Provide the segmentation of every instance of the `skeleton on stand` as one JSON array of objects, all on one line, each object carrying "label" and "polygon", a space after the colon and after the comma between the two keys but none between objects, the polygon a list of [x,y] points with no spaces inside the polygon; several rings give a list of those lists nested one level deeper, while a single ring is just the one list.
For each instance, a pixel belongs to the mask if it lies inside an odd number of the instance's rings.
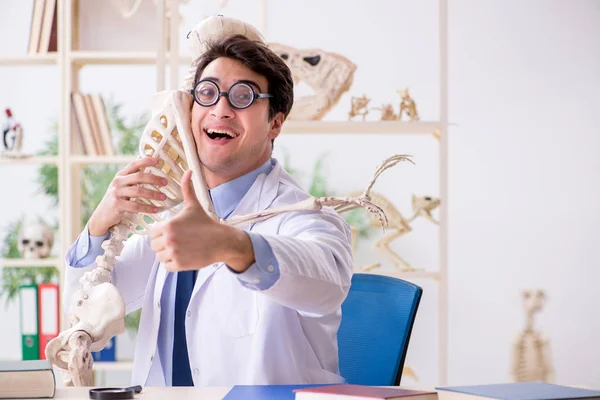
[{"label": "skeleton on stand", "polygon": [[553,383],[554,379],[554,373],[550,357],[550,348],[549,341],[542,332],[536,331],[533,326],[534,324],[534,314],[542,309],[545,302],[545,293],[541,290],[525,290],[522,294],[523,304],[526,314],[526,321],[524,330],[516,337],[513,343],[511,377],[513,382],[528,382],[535,381],[549,383]]},{"label": "skeleton on stand", "polygon": [[[196,66],[193,62],[181,90],[160,92],[152,99],[152,116],[141,136],[139,147],[140,157],[154,157],[160,160],[156,166],[148,167],[143,171],[164,177],[169,181],[166,187],[143,186],[161,191],[168,196],[165,201],[147,200],[160,208],[158,214],[143,214],[127,213],[121,222],[110,228],[111,237],[102,244],[104,254],[97,257],[95,269],[80,278],[81,288],[72,295],[69,305],[69,320],[71,327],[49,342],[45,350],[46,358],[62,371],[65,386],[90,386],[92,382],[92,360],[91,353],[103,349],[112,337],[124,332],[125,305],[123,298],[111,281],[112,271],[130,233],[147,234],[151,224],[168,218],[175,213],[183,199],[179,182],[187,169],[191,169],[193,186],[199,201],[207,214],[222,223],[240,226],[265,220],[281,213],[305,210],[318,210],[324,207],[331,207],[339,213],[362,207],[375,214],[383,227],[387,224],[385,213],[365,196],[309,198],[299,203],[275,209],[269,209],[255,214],[239,215],[227,220],[218,219],[208,193],[190,125],[193,100],[191,93]],[[202,54],[208,41],[240,32],[250,39],[264,41],[258,31],[250,25],[234,19],[219,16],[205,19],[190,34],[192,54],[195,60]],[[403,155],[395,155],[384,161],[377,169],[369,186],[373,185],[376,178],[385,170],[409,158]]]}]

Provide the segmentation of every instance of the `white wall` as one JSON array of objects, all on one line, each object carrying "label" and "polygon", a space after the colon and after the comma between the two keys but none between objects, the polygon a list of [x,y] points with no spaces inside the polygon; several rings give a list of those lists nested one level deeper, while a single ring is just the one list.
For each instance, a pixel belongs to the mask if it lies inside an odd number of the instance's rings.
[{"label": "white wall", "polygon": [[[600,104],[596,95],[600,86],[600,7],[594,1],[452,1],[449,8],[450,121],[457,125],[450,130],[449,267],[449,384],[494,383],[508,379],[511,340],[523,325],[524,317],[519,299],[520,290],[531,287],[544,288],[549,300],[536,325],[550,337],[558,383],[597,386],[600,382],[600,348],[594,339],[600,326],[594,307],[600,300],[596,286],[599,258],[594,250],[600,213],[593,200],[598,196],[600,139],[593,115]],[[438,118],[437,1],[281,2],[269,1],[267,39],[301,47],[316,47],[345,55],[358,66],[352,88],[324,119],[346,119],[351,95],[368,95],[374,107],[385,102],[397,102],[396,90],[408,86],[424,121]],[[383,175],[375,188],[394,201],[403,214],[410,214],[410,195],[438,195],[438,143],[432,136],[406,135],[330,135],[282,136],[276,142],[276,157],[288,150],[293,167],[304,172],[306,179],[317,156],[325,151],[331,189],[338,195],[364,188],[376,164],[392,153],[412,153],[417,165],[401,164]],[[57,114],[58,73],[55,67],[26,68],[0,67],[0,107],[10,105],[27,128],[26,148],[35,149],[47,134],[47,122]],[[84,0],[83,9],[94,12],[83,19],[95,35],[83,34],[85,49],[155,49],[153,26],[154,8],[148,0],[130,24],[133,34],[120,29],[128,26],[110,11]],[[146,111],[146,101],[154,89],[155,75],[152,67],[86,67],[82,72],[82,91],[99,91],[123,103],[130,116]],[[419,280],[425,291],[407,361],[425,385],[437,384],[437,300],[434,282]],[[415,266],[435,271],[437,259],[437,228],[424,221],[416,222],[412,233],[394,242],[394,249]],[[2,1],[2,12],[7,21],[0,25],[0,37],[15,39],[2,41],[1,54],[15,54],[26,48],[29,12],[26,2]],[[226,9],[219,10],[216,2],[193,1],[181,7],[184,20],[181,27],[182,49],[186,32],[204,15],[220,12],[259,24],[259,14],[252,1],[230,0]],[[32,191],[33,183],[2,199],[0,225],[28,206],[47,209],[42,197],[24,198]],[[3,325],[0,336],[0,359],[19,357],[17,325]],[[32,181],[35,172],[1,166],[2,182],[18,183]],[[375,237],[358,245],[357,263],[385,260],[370,249]],[[17,320],[17,306],[0,309],[0,320]],[[111,20],[117,28],[106,29]]]}]

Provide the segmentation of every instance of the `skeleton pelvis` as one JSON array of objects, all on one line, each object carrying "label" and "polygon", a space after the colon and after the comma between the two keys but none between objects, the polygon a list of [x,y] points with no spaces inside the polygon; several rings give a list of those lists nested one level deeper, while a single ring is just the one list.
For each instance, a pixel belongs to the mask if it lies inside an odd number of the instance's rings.
[{"label": "skeleton pelvis", "polygon": [[106,282],[86,289],[81,289],[77,291],[72,295],[70,305],[70,320],[73,328],[86,331],[92,339],[92,351],[97,351],[103,348],[113,336],[120,334],[124,332],[125,303],[121,295],[115,286],[112,283]]}]

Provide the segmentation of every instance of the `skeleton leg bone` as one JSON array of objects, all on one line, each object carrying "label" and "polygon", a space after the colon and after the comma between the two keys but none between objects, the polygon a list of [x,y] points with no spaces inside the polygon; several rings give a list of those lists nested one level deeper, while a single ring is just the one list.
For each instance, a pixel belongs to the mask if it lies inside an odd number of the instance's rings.
[{"label": "skeleton leg bone", "polygon": [[411,268],[409,264],[404,260],[395,252],[390,248],[390,243],[394,240],[407,233],[411,230],[409,226],[407,229],[400,229],[395,232],[385,235],[376,241],[376,246],[387,259],[398,269],[403,272],[414,271],[416,269]]},{"label": "skeleton leg bone", "polygon": [[92,358],[90,350],[92,343],[92,339],[85,331],[76,331],[69,339],[69,344],[71,349],[69,353],[69,363],[68,368],[74,386],[92,386]]}]

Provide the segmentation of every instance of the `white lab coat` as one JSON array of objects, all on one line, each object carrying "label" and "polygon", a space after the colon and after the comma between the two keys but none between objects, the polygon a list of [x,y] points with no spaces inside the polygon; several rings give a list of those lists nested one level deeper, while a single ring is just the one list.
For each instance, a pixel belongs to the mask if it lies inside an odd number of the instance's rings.
[{"label": "white lab coat", "polygon": [[[263,234],[272,249],[280,268],[280,279],[264,292],[243,286],[236,275],[220,262],[199,270],[188,308],[186,332],[191,371],[195,386],[228,386],[238,384],[278,384],[339,383],[344,381],[339,374],[336,336],[341,319],[341,305],[349,290],[353,268],[350,229],[343,219],[330,209],[282,214],[244,229]],[[125,300],[127,313],[143,307],[133,364],[132,383],[148,386],[164,386],[165,380],[157,350],[161,295],[167,271],[156,261],[147,236],[134,235],[127,242],[113,272],[113,282]],[[269,175],[260,174],[232,215],[252,213],[301,201],[307,196],[277,161]],[[95,267],[95,263],[83,268],[66,267],[64,299],[66,303],[78,286],[79,277]]]}]

